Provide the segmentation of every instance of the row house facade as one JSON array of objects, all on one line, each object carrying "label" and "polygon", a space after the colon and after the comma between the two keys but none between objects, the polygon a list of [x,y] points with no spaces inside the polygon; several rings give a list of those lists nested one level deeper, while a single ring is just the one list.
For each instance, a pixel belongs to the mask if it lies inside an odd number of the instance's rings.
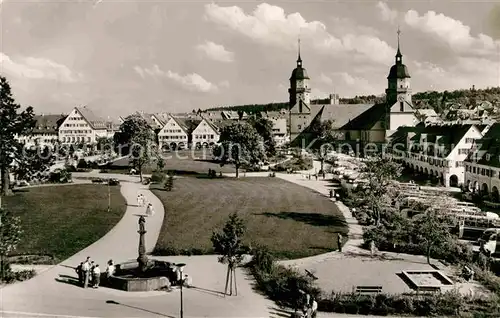
[{"label": "row house facade", "polygon": [[484,196],[490,196],[493,201],[499,202],[500,176],[500,124],[495,122],[488,130],[481,139],[477,141],[477,145],[475,151],[470,154],[464,163],[465,167],[465,189],[472,192],[479,193]]},{"label": "row house facade", "polygon": [[187,123],[186,123],[184,118],[178,118],[171,116],[166,123],[158,133],[158,140],[160,149],[183,149],[187,148],[190,142],[190,136]]},{"label": "row house facade", "polygon": [[202,119],[195,129],[193,130],[192,135],[192,147],[196,149],[209,147],[219,142],[220,136],[220,124],[217,126],[214,122],[210,121],[203,117]]},{"label": "row house facade", "polygon": [[59,137],[58,132],[59,128],[63,123],[67,116],[65,115],[47,115],[44,114],[40,115],[34,115],[35,125],[31,132],[28,134],[17,137],[17,140],[26,147],[39,147],[43,148],[47,147],[52,148],[58,143]]},{"label": "row house facade", "polygon": [[102,118],[97,116],[87,107],[75,107],[72,111],[66,118],[59,128],[59,141],[63,144],[95,144],[99,138],[112,138],[115,132],[118,128],[116,125]]},{"label": "row house facade", "polygon": [[466,124],[466,125],[457,124],[451,125],[428,125],[420,124],[415,127],[402,127],[398,129],[391,139],[389,151],[392,157],[411,170],[430,178],[434,178],[438,180],[447,187],[458,187],[466,182],[465,168],[464,163],[474,148],[478,140],[482,138],[487,128],[486,126]]}]

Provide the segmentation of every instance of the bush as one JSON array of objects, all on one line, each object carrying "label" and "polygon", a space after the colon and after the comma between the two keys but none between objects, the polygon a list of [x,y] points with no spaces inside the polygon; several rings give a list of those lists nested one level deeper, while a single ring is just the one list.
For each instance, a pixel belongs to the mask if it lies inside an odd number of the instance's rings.
[{"label": "bush", "polygon": [[151,178],[151,182],[160,183],[165,179],[165,173],[161,171],[154,171],[152,174]]},{"label": "bush", "polygon": [[437,315],[442,316],[453,316],[457,315],[465,309],[466,303],[457,291],[446,292],[446,293],[422,296],[412,295],[391,295],[387,294],[367,295],[352,293],[333,293],[329,296],[323,298],[318,301],[318,311],[331,312],[354,314],[373,315],[404,315],[427,316]]},{"label": "bush", "polygon": [[82,159],[79,160],[76,168],[79,169],[85,169],[89,168],[89,164],[85,161],[86,160],[82,158]]},{"label": "bush", "polygon": [[299,291],[301,290],[317,299],[320,294],[320,290],[312,284],[310,278],[292,268],[280,265],[276,265],[273,260],[272,256],[266,248],[258,248],[253,251],[253,259],[248,265],[256,280],[256,287],[279,305],[297,308],[301,305],[302,295]]},{"label": "bush", "polygon": [[[3,269],[0,269],[1,270],[3,270],[3,282],[8,284],[26,280],[36,276],[36,271],[34,270],[29,270],[13,271],[10,266],[10,263],[6,260],[4,260],[3,265]],[[2,282],[1,279],[0,282]]]}]

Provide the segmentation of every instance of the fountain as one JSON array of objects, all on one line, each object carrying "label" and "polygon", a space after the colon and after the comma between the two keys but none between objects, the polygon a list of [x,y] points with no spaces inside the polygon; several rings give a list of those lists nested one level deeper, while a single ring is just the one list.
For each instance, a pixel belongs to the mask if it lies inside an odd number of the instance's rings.
[{"label": "fountain", "polygon": [[136,260],[121,263],[116,266],[115,274],[108,280],[109,287],[126,291],[150,291],[170,288],[171,284],[170,281],[174,281],[176,276],[175,269],[175,264],[163,261],[148,259],[145,246],[145,235],[147,232],[145,228],[146,219],[142,214],[138,220],[139,228],[139,235],[138,256]]}]

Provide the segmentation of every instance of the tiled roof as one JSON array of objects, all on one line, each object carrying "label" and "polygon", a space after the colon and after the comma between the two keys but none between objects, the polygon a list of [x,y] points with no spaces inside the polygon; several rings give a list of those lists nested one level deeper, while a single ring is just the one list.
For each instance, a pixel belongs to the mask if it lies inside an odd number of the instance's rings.
[{"label": "tiled roof", "polygon": [[76,107],[77,111],[87,120],[93,129],[107,129],[108,125],[106,121],[102,118],[94,114],[89,108],[85,107]]},{"label": "tiled roof", "polygon": [[333,120],[333,128],[339,128],[344,126],[348,123],[356,118],[369,109],[373,107],[373,104],[310,104],[311,110],[311,114],[313,118],[321,112],[321,120],[324,121],[329,119]]},{"label": "tiled roof", "polygon": [[500,123],[494,123],[489,129],[483,137],[478,142],[478,148],[476,152],[469,155],[466,161],[469,162],[476,162],[481,165],[485,165],[495,167],[500,167]]},{"label": "tiled roof", "polygon": [[68,115],[34,115],[34,119],[36,122],[34,127],[32,131],[33,134],[44,134],[42,133],[51,134],[57,134],[58,130],[60,126],[64,121]]},{"label": "tiled roof", "polygon": [[340,128],[342,130],[370,130],[376,123],[384,118],[386,109],[386,103],[380,103],[382,104],[368,105],[369,108],[351,120],[348,121],[345,125]]}]

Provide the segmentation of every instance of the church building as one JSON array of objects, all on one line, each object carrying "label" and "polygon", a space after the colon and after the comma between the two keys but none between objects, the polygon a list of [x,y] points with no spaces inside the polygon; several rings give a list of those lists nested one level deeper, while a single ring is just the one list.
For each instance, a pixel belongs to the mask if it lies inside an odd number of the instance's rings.
[{"label": "church building", "polygon": [[339,132],[339,138],[341,142],[363,148],[367,143],[380,145],[386,143],[388,137],[400,127],[405,126],[415,126],[419,122],[415,116],[414,109],[411,98],[411,88],[409,71],[403,63],[403,57],[400,50],[399,39],[400,33],[398,29],[398,46],[394,64],[390,69],[387,79],[386,99],[384,103],[374,104],[340,104],[338,94],[330,94],[329,103],[323,104],[311,104],[310,93],[311,95],[310,79],[304,66],[299,50],[296,69],[295,67],[290,78],[289,99],[289,128],[291,144],[298,147],[307,146],[314,139],[314,135],[311,131],[312,124],[316,121],[332,120],[334,128]]}]

